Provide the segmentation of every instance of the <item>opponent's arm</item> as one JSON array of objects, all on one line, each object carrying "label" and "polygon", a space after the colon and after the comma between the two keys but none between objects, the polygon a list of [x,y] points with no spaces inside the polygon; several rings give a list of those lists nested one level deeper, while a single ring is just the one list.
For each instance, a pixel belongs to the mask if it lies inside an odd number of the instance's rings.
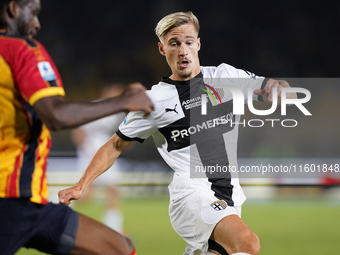
[{"label": "opponent's arm", "polygon": [[124,111],[144,111],[146,117],[154,109],[152,103],[147,95],[146,95],[144,86],[139,83],[133,83],[126,88],[120,96],[95,102],[67,102],[60,96],[43,97],[34,104],[34,109],[48,128],[54,131],[66,128],[76,127],[106,116]]},{"label": "opponent's arm", "polygon": [[[287,81],[283,80],[279,80],[269,79],[266,84],[264,88],[261,90],[258,89],[253,91],[255,95],[260,95],[263,97],[263,101],[267,103],[272,102],[273,100],[273,88],[277,88],[278,96],[278,104],[282,103],[281,102],[281,92],[283,87],[290,87],[289,83]],[[291,93],[287,93],[287,99],[295,99],[297,98],[297,94],[293,92],[289,92]]]},{"label": "opponent's arm", "polygon": [[123,140],[116,134],[115,134],[99,149],[91,161],[83,175],[79,181],[76,185],[70,188],[63,190],[59,191],[58,195],[59,197],[59,202],[63,204],[69,205],[72,200],[76,200],[80,198],[83,192],[90,183],[96,178],[103,173],[112,166],[121,153],[131,142]]}]

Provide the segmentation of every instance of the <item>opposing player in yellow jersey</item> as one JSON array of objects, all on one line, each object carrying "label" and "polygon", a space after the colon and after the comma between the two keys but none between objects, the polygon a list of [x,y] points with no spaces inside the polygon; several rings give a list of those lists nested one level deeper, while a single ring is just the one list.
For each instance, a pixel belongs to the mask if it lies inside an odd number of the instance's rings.
[{"label": "opposing player in yellow jersey", "polygon": [[0,0],[0,7],[0,250],[2,255],[12,255],[21,247],[34,248],[47,253],[56,254],[106,254],[129,255],[135,253],[133,244],[130,239],[91,219],[75,212],[66,206],[49,203],[47,199],[48,193],[46,177],[47,160],[51,144],[50,129],[57,130],[78,126],[108,115],[123,111],[140,110],[147,115],[154,109],[150,99],[146,96],[144,87],[140,84],[132,84],[127,87],[121,96],[104,100],[99,102],[68,102],[63,99],[65,93],[60,76],[53,62],[43,46],[33,38],[41,27],[37,16],[40,10],[40,0]]}]

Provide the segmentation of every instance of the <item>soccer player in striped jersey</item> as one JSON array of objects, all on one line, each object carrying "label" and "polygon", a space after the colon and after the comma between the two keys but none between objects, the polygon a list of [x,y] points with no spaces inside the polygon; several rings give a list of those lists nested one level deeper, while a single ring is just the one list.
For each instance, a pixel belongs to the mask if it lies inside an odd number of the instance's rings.
[{"label": "soccer player in striped jersey", "polygon": [[[258,237],[245,223],[241,218],[241,207],[245,198],[238,179],[233,177],[231,172],[225,171],[208,172],[196,176],[195,169],[208,169],[212,166],[219,166],[224,169],[237,166],[237,148],[238,126],[231,123],[238,123],[241,117],[233,113],[233,97],[229,90],[239,91],[252,100],[258,100],[269,102],[273,100],[273,88],[277,89],[279,99],[281,88],[290,86],[287,81],[267,79],[223,63],[218,66],[200,66],[198,54],[201,47],[199,32],[199,22],[192,12],[177,12],[164,17],[156,26],[156,33],[160,41],[158,45],[159,51],[166,59],[172,72],[171,76],[163,79],[148,92],[156,109],[146,118],[141,112],[130,112],[120,126],[118,132],[98,150],[79,182],[73,187],[59,192],[59,201],[68,205],[72,199],[79,199],[82,193],[89,183],[111,166],[123,150],[133,141],[142,142],[151,135],[159,152],[163,158],[175,172],[173,180],[169,186],[170,198],[169,214],[173,229],[188,243],[184,255],[213,254],[244,254],[259,255],[260,245]],[[216,96],[207,102],[206,114],[202,114],[201,109],[203,92]],[[248,88],[252,89],[252,95],[247,95]],[[296,98],[294,93],[289,97]],[[228,90],[224,85],[228,85]]]},{"label": "soccer player in striped jersey", "polygon": [[0,187],[0,253],[4,255],[12,255],[21,247],[34,248],[47,253],[60,254],[135,254],[134,247],[130,239],[118,233],[102,224],[82,215],[63,205],[49,203],[47,199],[48,195],[46,176],[46,167],[51,143],[50,130],[59,130],[65,128],[75,127],[112,114],[123,111],[139,110],[144,111],[146,115],[152,111],[153,106],[142,84],[130,84],[121,96],[104,100],[99,102],[70,102],[63,99],[65,94],[60,76],[52,60],[42,44],[33,39],[40,28],[40,24],[37,16],[40,10],[40,0],[0,0],[0,7]]}]

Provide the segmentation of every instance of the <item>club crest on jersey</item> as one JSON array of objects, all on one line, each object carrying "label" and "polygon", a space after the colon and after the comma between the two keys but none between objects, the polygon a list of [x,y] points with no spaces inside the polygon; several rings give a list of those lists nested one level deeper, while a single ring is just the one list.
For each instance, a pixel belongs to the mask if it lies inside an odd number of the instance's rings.
[{"label": "club crest on jersey", "polygon": [[[206,88],[207,89],[201,88],[200,89],[206,92],[213,101],[215,106],[216,105],[218,104],[218,101],[222,106],[222,103],[221,99],[224,96],[224,92],[222,88],[219,89],[219,92],[214,88],[211,86],[204,83],[203,84]],[[221,97],[220,93],[221,94],[223,93],[222,97]],[[212,93],[210,92],[211,90],[212,92]],[[217,101],[215,99],[216,97]]]},{"label": "club crest on jersey", "polygon": [[[216,91],[220,98],[223,99],[224,95],[224,92],[223,88],[215,88]],[[217,95],[215,93],[214,95],[215,99],[218,99]]]},{"label": "club crest on jersey", "polygon": [[227,205],[225,201],[221,200],[218,200],[214,202],[211,205],[211,207],[217,211],[223,210],[226,209]]},{"label": "club crest on jersey", "polygon": [[57,79],[56,78],[56,76],[52,67],[50,63],[51,62],[46,61],[42,61],[37,64],[39,70],[42,77],[45,81],[49,81]]}]

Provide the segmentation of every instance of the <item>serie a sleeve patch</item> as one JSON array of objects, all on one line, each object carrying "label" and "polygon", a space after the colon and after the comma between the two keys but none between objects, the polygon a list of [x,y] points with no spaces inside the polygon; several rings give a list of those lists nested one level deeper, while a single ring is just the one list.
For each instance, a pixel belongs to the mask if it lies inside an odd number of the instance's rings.
[{"label": "serie a sleeve patch", "polygon": [[56,76],[54,71],[50,63],[51,62],[45,61],[41,61],[43,62],[38,62],[38,64],[37,65],[39,70],[42,77],[45,81],[51,81],[56,79]]}]

